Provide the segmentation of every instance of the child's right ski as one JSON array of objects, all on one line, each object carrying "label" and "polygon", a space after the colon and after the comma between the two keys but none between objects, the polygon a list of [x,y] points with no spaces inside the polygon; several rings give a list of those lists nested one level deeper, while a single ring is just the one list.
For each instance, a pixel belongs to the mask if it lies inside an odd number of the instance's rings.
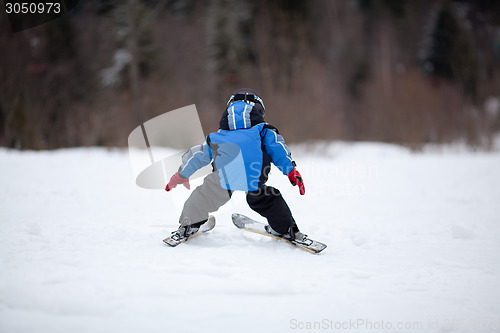
[{"label": "child's right ski", "polygon": [[256,221],[246,216],[240,214],[234,213],[232,216],[233,223],[240,229],[256,233],[275,238],[280,239],[284,239],[289,243],[294,245],[298,247],[313,253],[319,253],[325,249],[327,245],[317,241],[307,238],[306,242],[299,242],[281,237],[268,233],[265,228],[266,224]]}]

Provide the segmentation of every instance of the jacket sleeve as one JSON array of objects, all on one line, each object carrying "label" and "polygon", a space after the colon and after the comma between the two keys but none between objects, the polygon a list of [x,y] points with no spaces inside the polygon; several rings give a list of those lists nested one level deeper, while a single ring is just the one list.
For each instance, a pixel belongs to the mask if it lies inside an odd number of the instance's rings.
[{"label": "jacket sleeve", "polygon": [[197,145],[189,149],[182,157],[182,163],[179,169],[179,173],[183,178],[188,178],[192,175],[199,169],[209,164],[212,160],[212,153],[210,148],[206,141],[205,141],[203,145]]},{"label": "jacket sleeve", "polygon": [[266,152],[271,158],[273,162],[283,174],[287,174],[294,168],[295,164],[291,157],[291,153],[284,140],[275,127],[266,124],[261,132],[262,142]]}]

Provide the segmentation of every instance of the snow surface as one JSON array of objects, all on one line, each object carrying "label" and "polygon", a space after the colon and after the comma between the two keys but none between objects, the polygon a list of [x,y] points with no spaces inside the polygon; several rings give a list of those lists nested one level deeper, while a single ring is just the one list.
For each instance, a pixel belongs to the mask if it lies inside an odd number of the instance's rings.
[{"label": "snow surface", "polygon": [[326,331],[473,332],[498,330],[500,304],[500,152],[475,153],[462,149],[428,149],[421,153],[413,153],[402,147],[372,143],[325,143],[291,147],[306,184],[306,196],[301,196],[275,168],[269,182],[281,190],[303,232],[329,245],[321,255],[313,255],[280,241],[242,231],[232,225],[230,215],[237,212],[262,220],[247,207],[243,193],[237,193],[229,203],[214,214],[218,224],[214,230],[176,248],[167,247],[162,241],[176,226],[180,208],[190,191],[180,187],[171,192],[139,189],[134,183],[127,151],[118,149],[82,148],[35,152],[0,149],[0,332],[265,332]]}]

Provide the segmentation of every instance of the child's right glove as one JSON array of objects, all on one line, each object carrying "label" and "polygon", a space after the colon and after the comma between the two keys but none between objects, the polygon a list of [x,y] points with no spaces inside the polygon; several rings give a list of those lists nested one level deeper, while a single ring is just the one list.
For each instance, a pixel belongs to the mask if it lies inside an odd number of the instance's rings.
[{"label": "child's right glove", "polygon": [[305,189],[303,181],[301,174],[297,171],[295,167],[294,167],[292,171],[287,175],[292,185],[294,186],[298,185],[300,194],[303,195],[305,194]]}]

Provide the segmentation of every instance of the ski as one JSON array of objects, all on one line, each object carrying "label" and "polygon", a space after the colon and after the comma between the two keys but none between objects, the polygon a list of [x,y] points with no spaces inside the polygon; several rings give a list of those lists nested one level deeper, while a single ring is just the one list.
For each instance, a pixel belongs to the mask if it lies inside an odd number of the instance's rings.
[{"label": "ski", "polygon": [[307,243],[299,243],[295,241],[291,240],[268,233],[265,228],[266,224],[256,221],[248,217],[241,214],[233,213],[232,218],[234,225],[240,229],[278,239],[282,239],[293,245],[310,252],[315,254],[319,253],[325,249],[327,245],[317,241],[307,238]]},{"label": "ski", "polygon": [[192,238],[207,232],[211,230],[215,227],[215,219],[214,217],[210,215],[208,221],[202,225],[201,226],[199,230],[195,233],[187,237],[180,239],[174,239],[170,236],[164,239],[163,242],[171,246],[172,247],[174,247]]}]

